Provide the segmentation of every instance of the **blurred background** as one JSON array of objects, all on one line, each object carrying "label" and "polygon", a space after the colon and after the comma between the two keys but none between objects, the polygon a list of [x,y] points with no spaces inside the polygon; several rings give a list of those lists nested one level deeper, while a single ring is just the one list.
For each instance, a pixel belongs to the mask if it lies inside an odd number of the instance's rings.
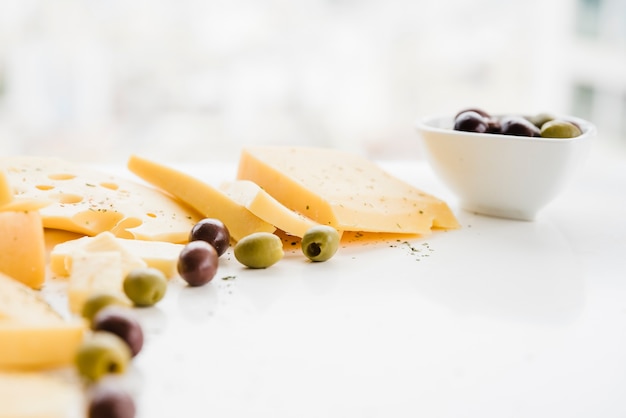
[{"label": "blurred background", "polygon": [[303,0],[296,2],[281,0],[0,0],[0,153],[51,155],[85,161],[124,162],[130,153],[175,161],[197,162],[237,158],[242,145],[277,144],[333,146],[378,158],[420,158],[413,124],[418,118],[433,114],[455,113],[464,107],[481,107],[494,113],[566,112],[594,121],[600,130],[599,145],[626,154],[626,0]]}]

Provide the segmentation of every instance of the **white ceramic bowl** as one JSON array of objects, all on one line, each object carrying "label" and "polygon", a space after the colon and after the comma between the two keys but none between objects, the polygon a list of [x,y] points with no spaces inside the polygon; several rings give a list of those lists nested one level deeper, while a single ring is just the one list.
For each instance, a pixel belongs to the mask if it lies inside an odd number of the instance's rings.
[{"label": "white ceramic bowl", "polygon": [[467,211],[498,217],[533,221],[539,211],[557,196],[571,179],[588,154],[592,138],[597,134],[594,125],[584,120],[568,117],[579,125],[584,134],[574,138],[557,139],[463,132],[453,130],[453,116],[427,118],[416,123],[425,156],[436,174],[459,199],[460,206]]}]

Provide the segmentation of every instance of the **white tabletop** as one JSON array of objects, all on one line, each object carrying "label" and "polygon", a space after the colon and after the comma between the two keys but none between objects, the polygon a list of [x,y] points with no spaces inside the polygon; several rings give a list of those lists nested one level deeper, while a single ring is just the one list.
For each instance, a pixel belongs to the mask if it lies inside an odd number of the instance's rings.
[{"label": "white tabletop", "polygon": [[[626,161],[595,153],[570,187],[532,222],[514,221],[479,216],[459,210],[454,199],[423,162],[381,162],[390,172],[450,202],[463,228],[407,242],[403,239],[346,245],[327,263],[310,263],[297,251],[287,252],[285,259],[267,270],[248,270],[239,265],[230,251],[223,256],[216,279],[202,288],[187,288],[179,278],[172,282],[165,299],[156,307],[138,311],[148,337],[127,378],[136,392],[140,418],[171,417],[246,417],[297,418],[394,417],[487,418],[626,417]],[[217,184],[234,172],[234,166],[188,167],[189,171]]]}]

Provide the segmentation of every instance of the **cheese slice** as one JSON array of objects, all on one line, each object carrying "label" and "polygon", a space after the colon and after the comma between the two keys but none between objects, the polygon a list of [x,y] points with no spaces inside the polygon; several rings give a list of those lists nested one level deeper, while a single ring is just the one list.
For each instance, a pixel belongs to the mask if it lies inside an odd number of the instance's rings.
[{"label": "cheese slice", "polygon": [[[164,274],[166,278],[173,278],[177,273],[177,265],[179,256],[184,246],[183,244],[176,244],[167,242],[135,240],[113,237],[119,247],[139,258],[144,261],[147,266],[158,269]],[[90,243],[99,238],[98,237],[83,237],[58,243],[52,247],[50,253],[49,264],[52,273],[58,277],[64,277],[69,275],[72,264],[72,259],[73,253],[77,250],[91,247]]]},{"label": "cheese slice", "polygon": [[82,341],[85,330],[85,322],[81,320],[66,321],[55,311],[51,308],[38,291],[34,290],[6,275],[0,273],[0,369],[37,369],[68,366],[73,362],[75,352]]},{"label": "cheese slice", "polygon": [[216,218],[223,222],[229,230],[230,236],[236,241],[254,232],[275,232],[275,227],[252,213],[245,207],[232,199],[223,192],[200,180],[177,170],[147,159],[132,155],[127,164],[129,170],[144,180],[178,198],[206,217]]},{"label": "cheese slice", "polygon": [[68,381],[60,377],[49,374],[29,372],[0,373],[0,418],[79,418],[84,416],[85,400],[80,385]]},{"label": "cheese slice", "polygon": [[[114,252],[118,253],[120,256],[121,269],[123,274],[126,274],[133,269],[138,268],[146,267],[146,263],[139,257],[127,249],[111,232],[103,232],[92,238],[85,241],[85,245],[81,246],[80,250],[87,253]],[[69,269],[72,270],[71,264]]]},{"label": "cheese slice", "polygon": [[298,147],[252,147],[242,151],[236,178],[254,182],[287,207],[323,224],[328,224],[339,230],[350,231],[427,234],[433,227],[446,228],[456,228],[460,225],[446,203],[387,173],[374,163],[357,155],[333,149]]},{"label": "cheese slice", "polygon": [[68,287],[68,299],[70,311],[78,314],[82,311],[85,301],[92,295],[98,293],[109,293],[130,303],[123,290],[123,281],[127,274],[134,269],[148,266],[143,260],[120,245],[112,234],[105,232],[88,241],[82,246],[75,249],[67,260],[71,260],[71,264],[67,268],[70,273]]},{"label": "cheese slice", "polygon": [[190,229],[199,219],[199,214],[171,197],[153,188],[116,176],[100,172],[81,165],[54,158],[24,157],[0,157],[0,170],[4,170],[16,198],[53,202],[40,209],[45,227],[64,230],[92,236],[104,231],[110,231],[119,237],[136,239],[164,241],[182,243],[187,241]]},{"label": "cheese slice", "polygon": [[24,198],[14,199],[13,192],[6,174],[4,170],[0,170],[0,211],[26,211],[37,210],[48,205],[53,202],[46,199],[26,199]]},{"label": "cheese slice", "polygon": [[237,180],[239,181],[226,182],[221,185],[221,189],[232,199],[248,209],[250,212],[284,232],[290,235],[301,237],[305,234],[308,229],[319,224],[301,214],[286,207],[275,199],[256,184],[250,181],[244,180]]},{"label": "cheese slice", "polygon": [[16,279],[33,288],[37,289],[41,287],[45,281],[46,265],[46,249],[44,237],[44,230],[40,213],[36,211],[0,211],[0,271]]},{"label": "cheese slice", "polygon": [[61,316],[46,302],[41,293],[29,288],[24,284],[5,274],[0,273],[0,321],[5,320],[16,320],[22,322],[39,323],[43,322],[50,323],[57,323],[62,322]]},{"label": "cheese slice", "polygon": [[62,323],[24,323],[17,321],[8,321],[0,320],[0,370],[34,370],[72,366],[78,348],[83,340],[85,325],[77,321]]}]

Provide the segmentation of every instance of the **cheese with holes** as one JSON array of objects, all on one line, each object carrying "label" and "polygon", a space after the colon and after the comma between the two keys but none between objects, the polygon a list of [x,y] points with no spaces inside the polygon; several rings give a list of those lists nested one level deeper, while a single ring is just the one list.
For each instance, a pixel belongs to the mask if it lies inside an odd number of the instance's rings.
[{"label": "cheese with holes", "polygon": [[0,369],[38,369],[68,366],[72,363],[76,350],[82,341],[85,330],[85,322],[81,320],[66,320],[50,307],[38,291],[34,290],[6,275],[0,273]]},{"label": "cheese with holes", "polygon": [[238,179],[253,181],[284,205],[320,223],[330,225],[339,230],[350,231],[426,234],[433,228],[456,228],[460,225],[446,203],[387,173],[374,163],[357,155],[333,149],[298,147],[255,147],[242,150],[237,175]]},{"label": "cheese with holes", "polygon": [[[118,245],[125,249],[129,253],[143,260],[147,266],[160,270],[168,278],[174,277],[177,273],[178,256],[185,245],[166,242],[134,240],[114,237],[114,239]],[[58,243],[51,248],[49,265],[53,274],[60,277],[68,276],[71,269],[73,253],[77,250],[91,247],[90,243],[99,237],[82,237],[80,238]]]},{"label": "cheese with holes", "polygon": [[81,386],[50,374],[27,372],[0,373],[0,418],[78,418],[84,416],[85,404],[85,399],[82,392]]},{"label": "cheese with holes", "polygon": [[244,180],[238,181],[226,182],[221,185],[221,189],[232,199],[248,209],[255,215],[274,226],[280,230],[290,235],[302,237],[309,228],[320,224],[286,207],[275,199],[256,184],[250,181]]},{"label": "cheese with holes", "polygon": [[0,272],[8,275],[35,289],[40,288],[45,281],[46,264],[46,251],[43,226],[40,212],[36,211],[0,211]]},{"label": "cheese with holes", "polygon": [[242,205],[229,197],[225,193],[198,179],[177,170],[147,159],[136,156],[131,156],[127,164],[129,170],[147,182],[175,196],[193,208],[204,216],[218,219],[226,225],[232,238],[237,241],[253,232],[275,232],[274,226],[255,215]]},{"label": "cheese with holes", "polygon": [[4,170],[0,170],[0,211],[24,211],[37,210],[51,203],[48,199],[32,199],[22,198],[14,199],[13,192],[7,176]]},{"label": "cheese with holes", "polygon": [[64,230],[92,236],[104,231],[109,231],[122,238],[163,241],[182,243],[187,241],[190,229],[199,219],[199,214],[173,198],[151,187],[56,158],[32,157],[1,157],[0,162],[0,170],[4,170],[16,198],[25,198],[52,202],[40,209],[45,227]]},{"label": "cheese with holes", "polygon": [[123,282],[126,275],[133,269],[146,267],[146,263],[121,245],[117,241],[111,233],[106,232],[100,234],[71,253],[71,264],[67,267],[70,273],[68,287],[68,301],[70,310],[77,314],[81,312],[85,302],[91,295],[99,293],[113,294],[123,300],[129,302],[123,290]]}]

